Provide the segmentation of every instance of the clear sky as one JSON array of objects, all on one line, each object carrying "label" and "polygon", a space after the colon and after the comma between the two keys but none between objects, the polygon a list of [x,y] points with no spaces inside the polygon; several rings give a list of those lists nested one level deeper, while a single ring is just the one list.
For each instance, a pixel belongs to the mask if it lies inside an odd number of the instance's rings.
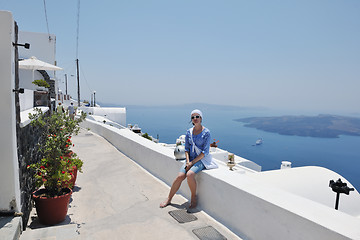
[{"label": "clear sky", "polygon": [[[78,56],[80,63],[81,98],[90,99],[90,93],[95,90],[97,100],[107,103],[116,103],[120,105],[163,105],[199,102],[243,106],[258,106],[276,109],[308,110],[331,113],[343,112],[360,114],[360,0],[206,0],[125,0],[109,1],[82,0],[80,4],[79,49]],[[56,74],[64,82],[64,73],[68,74],[68,82],[71,88],[70,93],[76,98],[76,79],[70,75],[75,73],[77,18],[77,0],[50,1],[46,0],[49,31],[57,36],[57,64],[65,70]],[[0,9],[12,11],[21,31],[47,32],[43,0],[0,0]]]}]

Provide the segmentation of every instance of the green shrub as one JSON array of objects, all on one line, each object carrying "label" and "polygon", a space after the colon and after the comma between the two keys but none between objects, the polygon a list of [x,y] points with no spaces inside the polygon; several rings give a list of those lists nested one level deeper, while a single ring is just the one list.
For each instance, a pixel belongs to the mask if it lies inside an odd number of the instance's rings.
[{"label": "green shrub", "polygon": [[42,140],[38,147],[43,156],[40,162],[28,166],[28,169],[34,171],[35,182],[37,187],[41,187],[43,184],[50,197],[61,195],[61,192],[65,182],[69,181],[71,177],[71,170],[76,166],[80,172],[83,163],[71,149],[73,145],[71,138],[73,134],[77,134],[79,131],[79,125],[85,118],[87,114],[82,114],[80,118],[73,120],[66,114],[60,112],[56,112],[52,114],[43,114],[40,109],[36,109],[36,114],[30,114],[30,119],[33,120],[32,124],[41,128],[42,130]]},{"label": "green shrub", "polygon": [[32,83],[40,87],[50,88],[50,86],[45,80],[41,79],[37,80],[34,80]]},{"label": "green shrub", "polygon": [[147,134],[149,133],[145,133],[141,136],[152,141],[152,138]]}]

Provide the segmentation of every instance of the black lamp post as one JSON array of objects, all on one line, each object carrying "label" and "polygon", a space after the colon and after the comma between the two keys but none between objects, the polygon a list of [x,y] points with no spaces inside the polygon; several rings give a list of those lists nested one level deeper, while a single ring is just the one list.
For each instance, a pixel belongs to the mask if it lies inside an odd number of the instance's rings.
[{"label": "black lamp post", "polygon": [[354,191],[354,188],[349,188],[347,185],[347,183],[343,183],[340,178],[335,182],[334,180],[330,180],[329,187],[331,187],[333,191],[337,193],[336,198],[335,209],[338,210],[339,201],[340,193],[346,193],[344,194],[349,195],[350,191]]}]

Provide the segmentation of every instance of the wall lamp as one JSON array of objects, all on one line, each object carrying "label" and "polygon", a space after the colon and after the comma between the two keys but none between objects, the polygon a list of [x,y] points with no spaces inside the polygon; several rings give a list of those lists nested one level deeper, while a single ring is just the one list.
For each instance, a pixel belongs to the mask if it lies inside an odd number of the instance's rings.
[{"label": "wall lamp", "polygon": [[30,47],[30,44],[28,43],[23,44],[15,43],[13,41],[12,45],[13,43],[13,46],[22,46],[27,49],[31,48]]},{"label": "wall lamp", "polygon": [[12,90],[13,92],[22,93],[20,94],[24,93],[24,88],[20,88],[18,89],[14,89]]}]

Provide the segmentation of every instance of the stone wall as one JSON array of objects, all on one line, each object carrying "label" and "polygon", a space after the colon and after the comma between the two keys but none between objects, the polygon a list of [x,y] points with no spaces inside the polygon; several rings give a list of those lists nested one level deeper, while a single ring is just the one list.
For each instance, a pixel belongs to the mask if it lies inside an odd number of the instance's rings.
[{"label": "stone wall", "polygon": [[21,200],[22,206],[21,211],[23,214],[23,226],[25,230],[28,221],[30,213],[32,209],[32,192],[35,191],[35,180],[33,176],[33,171],[27,170],[27,166],[33,163],[40,161],[41,157],[41,154],[38,150],[38,144],[41,139],[41,132],[38,128],[29,124],[22,128],[18,127],[17,135],[18,139],[17,143],[18,151],[19,175],[21,195]]},{"label": "stone wall", "polygon": [[[32,208],[32,192],[35,191],[35,180],[32,172],[27,169],[27,165],[40,161],[42,155],[39,153],[37,145],[40,140],[41,132],[38,128],[33,126],[29,124],[23,127],[20,127],[21,120],[20,115],[20,105],[19,92],[15,92],[15,97],[16,123],[17,152],[18,158],[20,191],[21,211],[23,214],[22,218],[23,224],[22,224],[24,231],[26,227]],[[16,47],[15,52],[15,89],[19,89],[18,59],[18,50]],[[15,22],[15,37],[17,43],[18,33],[18,28]]]}]

